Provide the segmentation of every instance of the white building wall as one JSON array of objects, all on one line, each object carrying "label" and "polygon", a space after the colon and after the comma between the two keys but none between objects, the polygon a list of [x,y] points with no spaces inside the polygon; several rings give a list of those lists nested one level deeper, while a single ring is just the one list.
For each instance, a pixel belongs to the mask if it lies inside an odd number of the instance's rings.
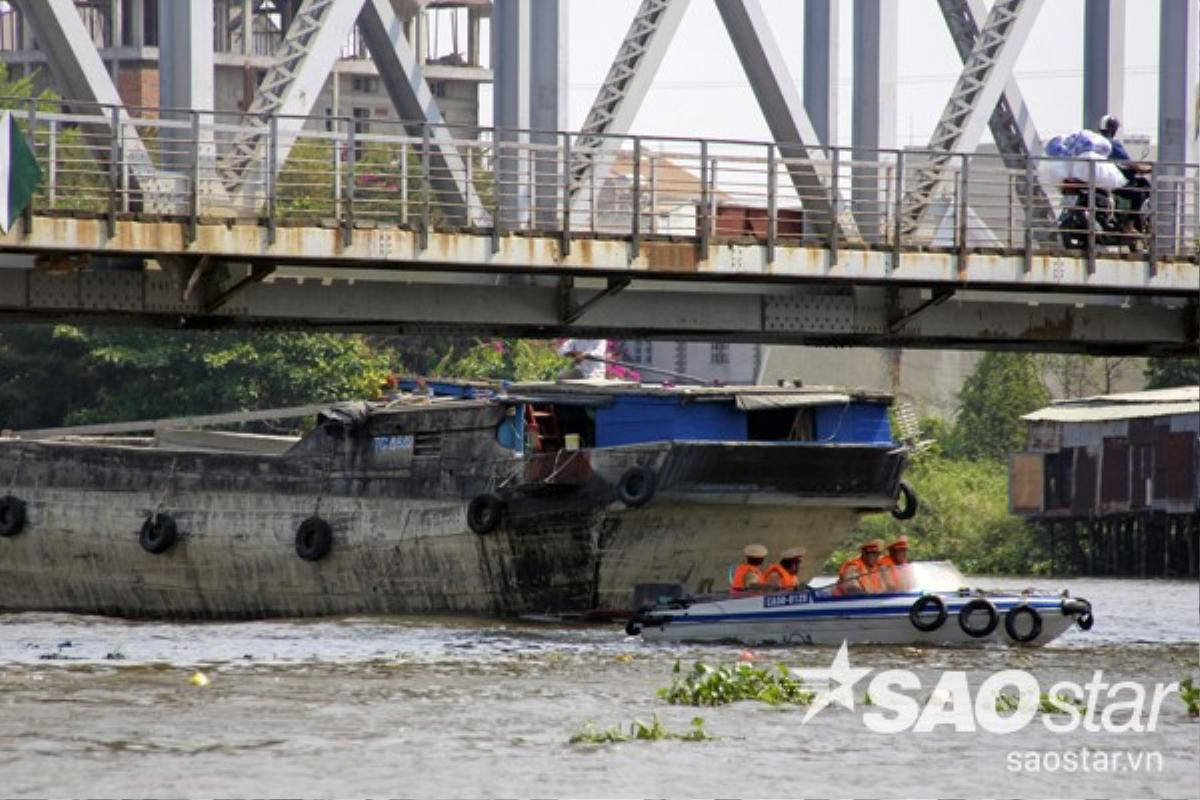
[{"label": "white building wall", "polygon": [[[754,383],[760,364],[763,347],[752,344],[717,344],[694,342],[628,340],[622,343],[626,360],[639,366],[656,368],[692,376],[708,382],[714,381],[726,384]],[[673,379],[668,375],[640,369],[643,382],[659,382]]]}]

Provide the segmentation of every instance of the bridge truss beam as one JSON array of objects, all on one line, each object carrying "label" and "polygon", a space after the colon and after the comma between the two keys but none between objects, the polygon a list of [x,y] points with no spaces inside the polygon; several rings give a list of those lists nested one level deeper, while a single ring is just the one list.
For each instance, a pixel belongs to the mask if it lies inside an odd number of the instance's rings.
[{"label": "bridge truss beam", "polygon": [[955,153],[973,152],[1011,77],[1012,69],[1045,0],[996,0],[981,28],[928,147],[932,154],[927,163],[918,172],[915,183],[905,194],[904,212],[906,231],[918,229],[935,193],[941,184],[946,168]]},{"label": "bridge truss beam", "polygon": [[590,109],[575,144],[571,170],[571,187],[577,203],[582,204],[584,195],[579,189],[592,183],[602,184],[611,167],[613,159],[621,144],[621,136],[627,135],[691,0],[642,0],[640,5]]},{"label": "bridge truss beam", "polygon": [[322,270],[281,267],[263,281],[252,283],[220,308],[207,312],[197,299],[185,299],[183,274],[105,271],[66,273],[0,271],[0,321],[114,320],[114,313],[125,323],[191,328],[283,326],[348,331],[385,331],[402,333],[469,332],[479,335],[542,337],[573,335],[808,345],[996,349],[1102,354],[1187,354],[1196,348],[1196,303],[1123,307],[1120,298],[1079,308],[1070,299],[1032,304],[970,292],[944,300],[928,291],[859,287],[831,293],[795,286],[674,284],[662,281],[638,281],[590,308],[587,301],[609,291],[602,280],[582,279],[570,291],[569,304],[588,309],[570,325],[562,319],[563,288],[528,285],[496,285],[492,275],[462,274],[452,283],[436,273],[389,274],[371,270],[339,271],[337,279]]},{"label": "bridge truss beam", "polygon": [[[1008,167],[1016,172],[1017,195],[1021,199],[1026,215],[1047,227],[1052,227],[1054,207],[1035,172],[1031,184],[1027,184],[1027,178],[1024,168],[1026,157],[1041,155],[1042,145],[1034,122],[1015,79],[1010,76],[988,120],[988,125],[994,140]],[[986,22],[987,8],[982,0],[938,0],[943,17],[964,66],[968,61],[979,38],[980,30]]]},{"label": "bridge truss beam", "polygon": [[[129,114],[121,108],[123,101],[86,28],[73,0],[15,0],[23,19],[31,26],[52,73],[64,96],[83,101],[82,113],[94,113],[96,107],[114,108],[112,116],[106,116],[105,124],[110,133],[119,132],[130,179],[145,192],[147,210],[170,212],[174,210],[169,201],[163,199],[169,192],[160,180],[158,171],[136,128],[129,121]],[[108,153],[99,154],[101,161],[108,158]]]},{"label": "bridge truss beam", "polygon": [[808,116],[769,24],[758,0],[716,0],[717,7],[797,193],[806,209],[810,209],[823,224],[836,227],[843,240],[855,241],[859,239],[854,217],[843,203],[838,202],[837,174],[823,174],[824,153],[819,146],[820,140]]}]

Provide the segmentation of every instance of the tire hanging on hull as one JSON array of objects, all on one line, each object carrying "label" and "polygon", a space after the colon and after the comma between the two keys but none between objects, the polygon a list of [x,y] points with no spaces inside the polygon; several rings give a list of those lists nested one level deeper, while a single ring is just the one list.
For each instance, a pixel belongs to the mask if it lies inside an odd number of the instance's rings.
[{"label": "tire hanging on hull", "polygon": [[[914,602],[909,611],[909,619],[914,628],[922,632],[932,632],[937,630],[946,622],[948,615],[945,603],[940,596],[933,594],[923,594]],[[931,609],[927,607],[931,607],[936,613],[935,618],[929,622],[921,616]]]},{"label": "tire hanging on hull", "polygon": [[178,538],[178,530],[175,520],[171,515],[164,513],[155,513],[147,517],[141,528],[139,536],[139,543],[146,552],[155,555],[164,553],[174,545]]},{"label": "tire hanging on hull", "polygon": [[[972,638],[983,638],[988,636],[995,630],[999,623],[999,614],[994,604],[986,598],[977,597],[963,605],[958,614],[958,620],[961,630]],[[981,626],[973,626],[969,621],[972,615],[978,612],[984,612],[987,616],[986,622]]]},{"label": "tire hanging on hull", "polygon": [[6,495],[0,498],[0,537],[9,537],[14,536],[23,530],[26,522],[26,503],[13,495]]},{"label": "tire hanging on hull", "polygon": [[907,520],[912,518],[917,512],[919,504],[916,493],[912,486],[906,481],[901,480],[899,483],[899,495],[896,506],[891,511],[892,516],[898,520]]},{"label": "tire hanging on hull", "polygon": [[507,506],[501,498],[493,494],[486,493],[477,496],[470,501],[467,510],[467,520],[468,526],[476,534],[483,535],[496,530],[502,523],[506,514]]},{"label": "tire hanging on hull", "polygon": [[[1034,608],[1027,604],[1021,604],[1008,611],[1005,617],[1005,630],[1009,637],[1015,641],[1022,644],[1030,642],[1038,638],[1041,634],[1043,625],[1041,614]],[[1030,620],[1030,629],[1022,634],[1017,627],[1017,620],[1019,616],[1028,616]]]},{"label": "tire hanging on hull", "polygon": [[327,556],[332,547],[332,530],[328,522],[317,516],[313,516],[304,520],[297,529],[295,540],[295,549],[298,556],[305,561],[316,562]]},{"label": "tire hanging on hull", "polygon": [[656,474],[652,469],[637,464],[625,471],[620,478],[617,484],[617,494],[622,503],[630,508],[639,507],[649,502],[654,496],[656,489]]}]

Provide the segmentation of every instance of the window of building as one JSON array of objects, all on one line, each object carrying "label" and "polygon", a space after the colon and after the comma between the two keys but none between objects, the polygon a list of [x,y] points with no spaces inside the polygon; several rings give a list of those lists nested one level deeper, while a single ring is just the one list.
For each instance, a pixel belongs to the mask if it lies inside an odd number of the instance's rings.
[{"label": "window of building", "polygon": [[714,365],[724,365],[729,363],[729,345],[726,343],[712,343],[710,353],[710,363]]},{"label": "window of building", "polygon": [[[352,115],[354,119],[354,131],[356,135],[365,134],[370,131],[370,109],[366,108],[357,107],[352,109]],[[365,147],[361,142],[357,142],[355,148],[355,159],[362,159],[365,154]]]},{"label": "window of building", "polygon": [[377,78],[370,76],[352,75],[351,85],[352,91],[360,93],[373,94],[377,91]]},{"label": "window of building", "polygon": [[629,361],[633,363],[642,364],[648,364],[652,363],[652,359],[653,343],[646,340],[633,340],[625,342],[625,350]]},{"label": "window of building", "polygon": [[433,81],[429,83],[431,92],[434,97],[442,98],[446,97],[447,90],[446,83],[442,81]]},{"label": "window of building", "polygon": [[369,120],[371,115],[370,109],[359,107],[352,108],[352,115],[355,121],[354,128],[356,133],[365,133],[369,132],[370,128]]}]

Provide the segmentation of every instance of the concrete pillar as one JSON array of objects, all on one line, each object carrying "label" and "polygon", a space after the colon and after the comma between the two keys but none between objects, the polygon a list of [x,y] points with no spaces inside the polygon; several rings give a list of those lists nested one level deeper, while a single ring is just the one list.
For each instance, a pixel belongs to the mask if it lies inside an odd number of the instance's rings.
[{"label": "concrete pillar", "polygon": [[[897,147],[897,101],[896,74],[898,63],[898,0],[855,0],[853,24],[853,92],[852,135],[853,158],[857,161],[874,161],[880,158],[876,150]],[[885,172],[869,167],[854,168],[851,195],[860,233],[869,241],[878,241],[884,232],[882,221]]]},{"label": "concrete pillar", "polygon": [[1124,85],[1126,0],[1086,0],[1085,13],[1083,106],[1083,127],[1096,130],[1102,116],[1109,113],[1120,117],[1123,113]]},{"label": "concrete pillar", "polygon": [[179,3],[172,0],[159,0],[158,16],[159,38],[160,103],[163,107],[174,108],[210,110],[214,107],[213,0],[191,0],[187,3]]},{"label": "concrete pillar", "polygon": [[468,10],[468,62],[470,66],[479,66],[481,62],[481,14],[474,7]]},{"label": "concrete pillar", "polygon": [[804,0],[804,57],[803,82],[804,104],[820,143],[827,146],[837,144],[838,126],[839,9],[834,0]]},{"label": "concrete pillar", "polygon": [[[1158,161],[1195,164],[1200,158],[1197,105],[1200,79],[1200,0],[1161,0],[1159,73]],[[1187,192],[1178,188],[1179,184],[1168,179],[1183,176],[1183,167],[1161,167],[1156,171],[1159,190],[1155,213],[1159,241],[1175,252],[1194,252],[1194,238],[1200,212],[1194,190]],[[1190,176],[1194,182],[1198,174],[1193,166]]]},{"label": "concrete pillar", "polygon": [[[130,7],[130,45],[136,47],[142,47],[145,43],[145,22],[144,5],[148,0],[132,0]],[[157,0],[149,0],[153,2]]]},{"label": "concrete pillar", "polygon": [[558,224],[558,210],[561,206],[562,171],[559,154],[555,147],[560,141],[555,131],[565,131],[568,125],[568,44],[569,36],[567,3],[562,0],[532,0],[530,70],[530,122],[532,143],[552,149],[534,152],[534,199],[535,217],[539,227],[553,228]]},{"label": "concrete pillar", "polygon": [[[190,121],[189,110],[208,111],[214,110],[213,0],[192,0],[186,4],[171,0],[159,0],[158,15],[160,106],[165,109],[181,109],[177,112],[163,112],[162,118],[177,121]],[[166,129],[163,133],[164,142],[175,138],[176,143],[165,148],[162,161],[166,168],[187,174],[191,168],[193,135],[190,130]],[[201,131],[199,145],[201,180],[211,182],[215,153],[212,130],[213,121],[211,113],[200,117]]]},{"label": "concrete pillar", "polygon": [[242,55],[248,57],[253,55],[254,21],[253,8],[253,0],[242,0]]},{"label": "concrete pillar", "polygon": [[1196,162],[1200,156],[1197,143],[1197,84],[1200,79],[1200,0],[1161,0],[1158,141],[1158,158],[1165,161]]},{"label": "concrete pillar", "polygon": [[495,127],[509,129],[509,133],[498,133],[499,153],[496,182],[503,225],[507,227],[526,225],[529,206],[528,167],[527,152],[521,147],[529,142],[528,134],[512,132],[516,129],[526,130],[530,127],[531,49],[531,0],[495,0],[492,18],[493,119]]}]

